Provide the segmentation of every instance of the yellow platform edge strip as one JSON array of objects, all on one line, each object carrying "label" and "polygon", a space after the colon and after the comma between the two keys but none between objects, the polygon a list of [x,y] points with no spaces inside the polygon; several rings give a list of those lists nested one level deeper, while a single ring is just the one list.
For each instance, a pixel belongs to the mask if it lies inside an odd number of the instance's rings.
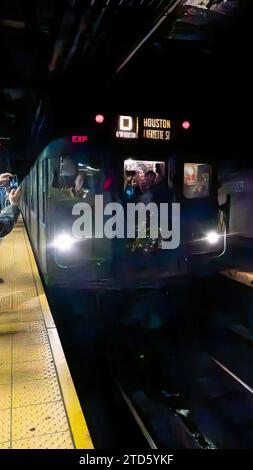
[{"label": "yellow platform edge strip", "polygon": [[39,299],[45,322],[52,351],[56,367],[60,385],[68,417],[75,446],[76,449],[92,449],[94,448],[82,410],[66,360],[50,309],[39,274],[36,262],[31,247],[30,242],[24,225],[23,227],[23,232],[29,255],[29,257]]},{"label": "yellow platform edge strip", "polygon": [[221,272],[223,275],[238,282],[242,283],[251,287],[253,287],[253,273],[239,271],[235,269],[229,269]]}]

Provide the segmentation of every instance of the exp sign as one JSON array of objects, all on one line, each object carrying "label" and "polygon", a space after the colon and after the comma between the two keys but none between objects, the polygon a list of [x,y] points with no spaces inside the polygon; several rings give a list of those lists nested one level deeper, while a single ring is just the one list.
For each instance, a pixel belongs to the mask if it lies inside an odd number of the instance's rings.
[{"label": "exp sign", "polygon": [[72,136],[72,142],[75,143],[83,143],[87,141],[88,141],[88,136],[86,135],[82,135],[84,136]]}]

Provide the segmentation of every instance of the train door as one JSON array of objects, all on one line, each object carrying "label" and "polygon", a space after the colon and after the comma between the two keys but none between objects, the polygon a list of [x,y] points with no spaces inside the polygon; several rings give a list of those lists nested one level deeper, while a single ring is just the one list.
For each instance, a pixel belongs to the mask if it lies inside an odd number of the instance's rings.
[{"label": "train door", "polygon": [[25,178],[24,185],[24,193],[23,198],[24,202],[23,207],[24,212],[23,214],[29,231],[30,229],[30,201],[28,189],[29,187],[29,175]]},{"label": "train door", "polygon": [[253,228],[253,212],[251,203],[253,195],[252,175],[250,173],[246,175],[244,172],[238,172],[224,181],[219,191],[219,202],[224,205],[228,214],[229,224],[229,231],[231,234],[248,238],[252,238]]},{"label": "train door", "polygon": [[46,271],[46,221],[47,201],[48,179],[48,160],[44,159],[39,161],[37,170],[38,176],[38,182],[39,182],[37,195],[38,193],[38,251],[42,269],[44,271]]},{"label": "train door", "polygon": [[30,214],[31,206],[30,208],[31,201],[30,194],[30,177],[28,174],[22,183],[22,188],[23,194],[21,206],[22,208],[22,213],[28,230],[30,233],[30,228],[31,221]]}]

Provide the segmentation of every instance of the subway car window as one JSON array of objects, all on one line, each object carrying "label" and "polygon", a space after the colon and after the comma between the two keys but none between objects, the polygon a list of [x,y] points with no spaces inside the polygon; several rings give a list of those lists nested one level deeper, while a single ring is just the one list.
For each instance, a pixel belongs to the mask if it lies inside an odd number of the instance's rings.
[{"label": "subway car window", "polygon": [[42,193],[40,201],[41,205],[40,210],[41,223],[45,225],[46,217],[46,211],[47,191],[47,185],[48,166],[48,162],[46,159],[41,162],[40,167],[40,171],[41,185]]},{"label": "subway car window", "polygon": [[64,156],[60,158],[60,173],[59,184],[60,188],[64,189],[65,188],[67,189],[72,187],[74,183],[74,181],[78,171],[78,163],[70,156]]},{"label": "subway car window", "polygon": [[34,167],[31,173],[30,185],[31,191],[31,209],[34,213],[35,209],[35,187],[34,189],[35,181],[35,169]]},{"label": "subway car window", "polygon": [[149,191],[155,186],[165,181],[165,163],[161,161],[152,161],[150,160],[142,161],[130,159],[124,160],[124,194],[126,198],[130,200],[135,197],[140,196],[140,197],[144,194]]},{"label": "subway car window", "polygon": [[212,173],[211,165],[198,163],[184,163],[184,196],[188,199],[195,199],[206,198],[210,196],[211,183]]},{"label": "subway car window", "polygon": [[59,188],[61,195],[68,199],[86,199],[96,194],[101,192],[100,183],[102,173],[100,169],[90,166],[87,162],[87,158],[83,159],[79,156],[67,157],[61,157],[60,162],[60,169],[59,174],[55,169],[51,184],[52,188]]}]

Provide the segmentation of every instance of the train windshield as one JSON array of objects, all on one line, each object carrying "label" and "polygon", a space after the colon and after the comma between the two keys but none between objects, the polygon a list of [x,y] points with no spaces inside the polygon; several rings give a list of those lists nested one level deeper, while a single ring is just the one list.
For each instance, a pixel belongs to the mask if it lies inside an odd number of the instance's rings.
[{"label": "train windshield", "polygon": [[206,198],[210,196],[211,183],[212,173],[211,169],[211,165],[207,164],[193,163],[184,163],[184,196],[188,199],[193,199]]},{"label": "train windshield", "polygon": [[137,201],[141,202],[145,202],[145,198],[148,197],[152,200],[153,193],[156,193],[161,186],[165,184],[165,163],[161,161],[143,161],[128,159],[124,161],[124,192],[126,199],[131,200],[135,199],[137,203]]},{"label": "train windshield", "polygon": [[[98,186],[99,186],[101,178],[101,170],[90,165],[79,157],[77,160],[72,157],[62,157],[60,163],[60,169],[58,181],[57,186],[68,198],[72,198],[85,199],[90,196],[94,196],[99,190]],[[56,186],[53,184],[54,188]]]}]

